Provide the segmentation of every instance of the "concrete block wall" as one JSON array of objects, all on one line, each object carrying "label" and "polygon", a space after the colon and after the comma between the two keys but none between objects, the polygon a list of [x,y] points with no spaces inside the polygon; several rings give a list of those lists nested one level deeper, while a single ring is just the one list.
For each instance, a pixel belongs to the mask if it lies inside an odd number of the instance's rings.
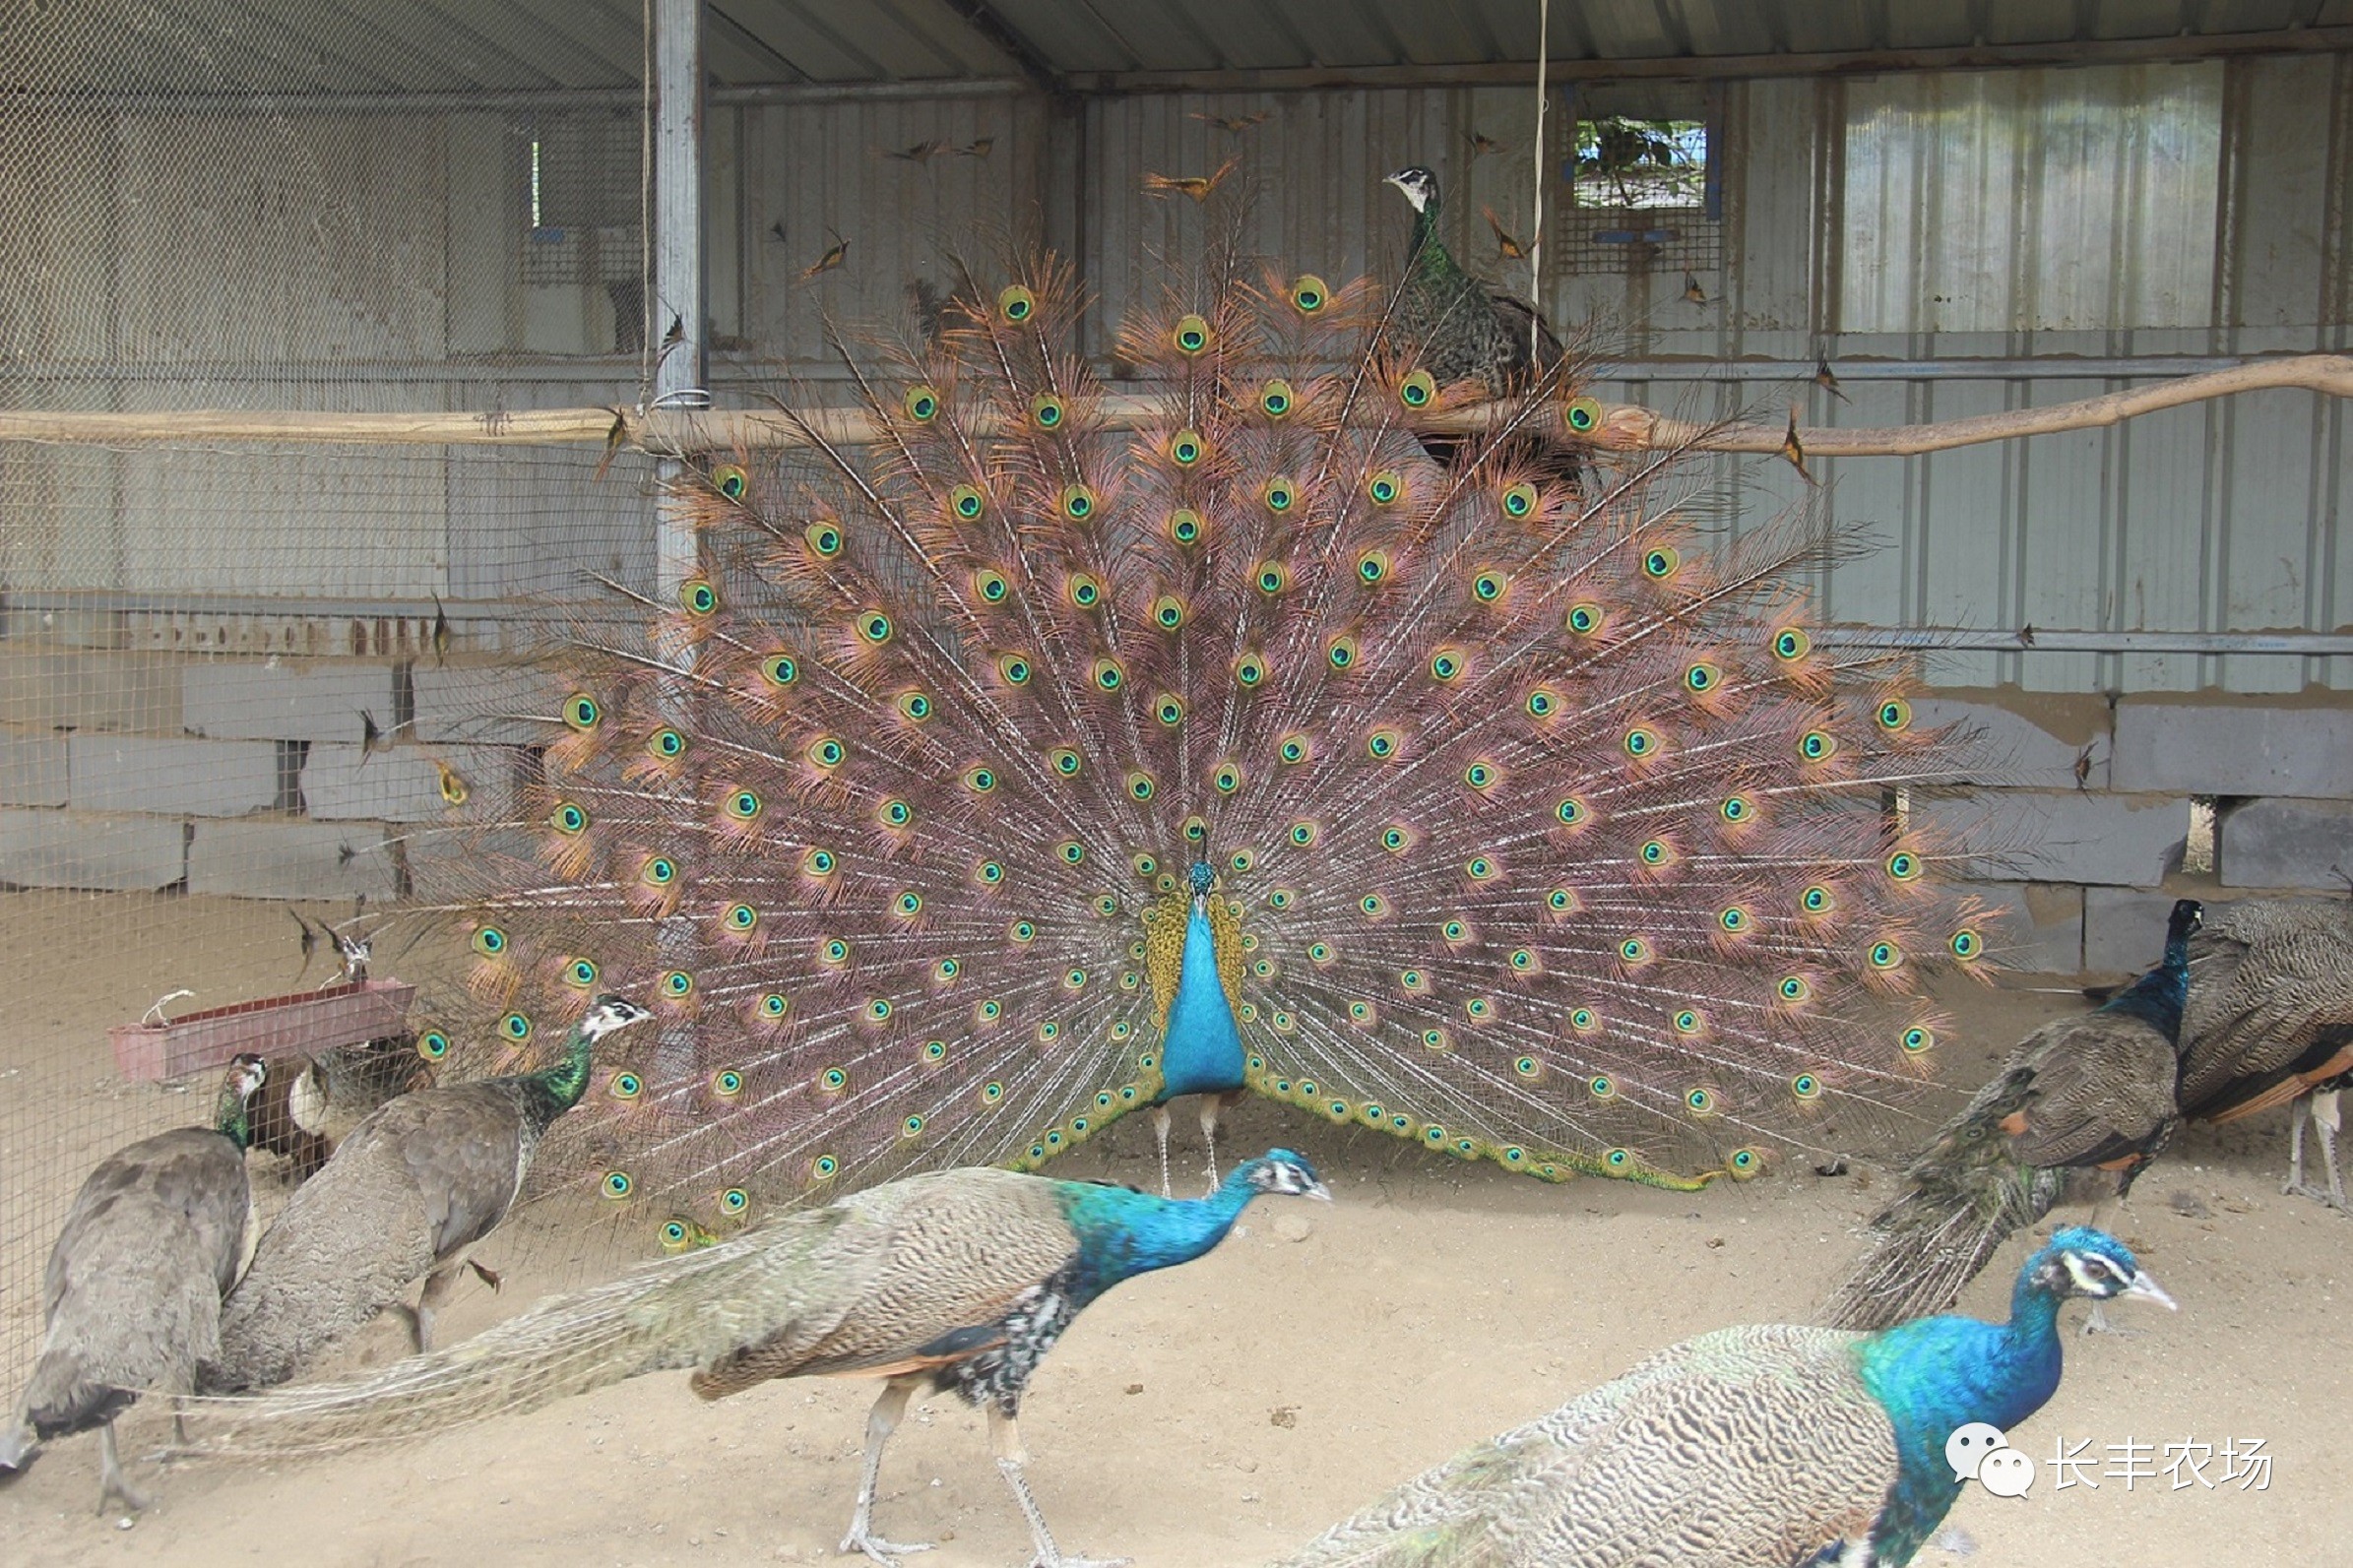
[{"label": "concrete block wall", "polygon": [[[1926,792],[1914,808],[1922,820],[1978,847],[1960,867],[1976,893],[2003,913],[2003,959],[2019,969],[2046,972],[2132,971],[2155,962],[2174,899],[2344,892],[2353,872],[2353,704],[2340,694],[2066,696],[2005,690],[1942,691],[1914,705],[1924,722],[1968,724],[1980,738],[1965,786]],[[2185,869],[2198,802],[2212,807],[2211,864]]]},{"label": "concrete block wall", "polygon": [[[261,899],[387,900],[406,890],[409,834],[457,819],[442,794],[445,767],[465,783],[468,816],[503,813],[513,801],[514,755],[496,743],[524,738],[511,715],[555,712],[543,679],[513,665],[357,658],[236,658],[125,651],[93,627],[87,637],[0,640],[0,886],[120,891],[176,890]],[[362,749],[371,721],[378,741]]]}]

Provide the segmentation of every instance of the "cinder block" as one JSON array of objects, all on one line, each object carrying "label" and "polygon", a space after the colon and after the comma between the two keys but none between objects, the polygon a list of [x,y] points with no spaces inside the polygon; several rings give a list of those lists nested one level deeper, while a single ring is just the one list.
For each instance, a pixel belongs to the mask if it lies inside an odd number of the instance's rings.
[{"label": "cinder block", "polygon": [[1994,790],[1971,796],[1928,799],[1917,807],[1935,831],[1952,836],[1971,852],[1963,862],[1963,875],[1978,879],[2154,887],[2180,862],[2188,832],[2188,802],[2177,797],[2073,791]]},{"label": "cinder block", "polygon": [[183,673],[183,726],[192,734],[230,739],[270,739],[358,742],[363,734],[363,712],[389,736],[396,723],[393,667],[349,661],[246,660],[206,659],[186,663]]},{"label": "cinder block", "polygon": [[2116,788],[2183,793],[2341,797],[2353,793],[2353,706],[2258,704],[2246,698],[2223,704],[2126,699],[2117,706],[2113,782]]},{"label": "cinder block", "polygon": [[522,744],[547,739],[547,725],[532,719],[553,720],[569,687],[554,671],[519,664],[429,667],[421,663],[413,669],[414,723],[410,737],[426,743],[467,742]]},{"label": "cinder block", "polygon": [[1923,728],[1958,724],[1977,733],[1961,755],[1961,778],[1972,784],[2052,789],[2104,788],[2108,785],[2111,744],[2109,708],[2104,698],[2034,694],[2029,713],[2014,712],[2005,702],[1965,693],[1941,692],[1913,700],[1915,723]]},{"label": "cinder block", "polygon": [[68,748],[65,735],[50,733],[25,733],[0,729],[0,805],[60,807],[68,804]]},{"label": "cinder block", "polygon": [[280,801],[280,746],[271,741],[221,741],[78,732],[69,738],[70,803],[77,810],[119,811],[195,816],[237,816],[272,808]]},{"label": "cinder block", "polygon": [[204,821],[194,824],[187,856],[188,887],[191,894],[218,894],[249,898],[349,901],[362,893],[372,900],[388,900],[399,892],[395,860],[380,824],[325,824],[285,819],[251,818],[231,821]]},{"label": "cinder block", "polygon": [[[400,746],[363,755],[358,745],[325,744],[311,746],[301,774],[301,794],[306,814],[316,820],[371,819],[376,821],[432,823],[481,820],[506,814],[511,807],[515,752],[499,746],[455,745],[430,748]],[[462,807],[453,807],[443,793],[442,766],[450,768],[463,784],[467,797]]]},{"label": "cinder block", "polygon": [[0,644],[0,721],[32,728],[124,730],[175,734],[181,732],[179,660],[163,655],[104,654]]},{"label": "cinder block", "polygon": [[0,885],[100,891],[154,891],[178,885],[185,876],[186,825],[175,819],[137,816],[101,817],[79,812],[0,808]]},{"label": "cinder block", "polygon": [[2163,957],[2168,919],[2177,896],[2171,893],[2092,886],[2084,890],[2084,971],[2100,972],[2136,972],[2154,967]]},{"label": "cinder block", "polygon": [[2029,973],[2074,974],[2082,971],[2085,892],[2081,887],[2043,883],[1996,882],[1963,884],[1957,890],[1981,899],[1994,911],[1992,957],[2005,968]]},{"label": "cinder block", "polygon": [[2335,867],[2353,877],[2353,802],[2284,798],[2251,801],[2225,814],[2218,825],[2218,879],[2227,887],[2271,889],[2313,886],[2326,882]]}]

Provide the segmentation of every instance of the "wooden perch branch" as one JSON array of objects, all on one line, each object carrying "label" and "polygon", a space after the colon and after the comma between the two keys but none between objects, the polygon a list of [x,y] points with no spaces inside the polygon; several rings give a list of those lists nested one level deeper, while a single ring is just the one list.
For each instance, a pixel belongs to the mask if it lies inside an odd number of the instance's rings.
[{"label": "wooden perch branch", "polygon": [[[114,446],[198,444],[602,446],[615,440],[655,453],[776,449],[807,444],[794,418],[759,410],[641,410],[592,408],[512,412],[349,412],[204,410],[126,412],[0,410],[0,440]],[[2272,389],[2301,389],[2353,398],[2353,355],[2311,354],[2267,359],[2064,404],[1907,426],[1799,429],[1803,449],[1812,457],[1904,456],[2033,435],[2109,426],[2135,415],[2244,392]],[[1700,451],[1769,454],[1781,452],[1787,428],[1782,424],[1710,427],[1672,419],[1632,405],[1608,408],[1596,443],[1620,451],[1684,444]],[[874,421],[860,408],[809,410],[804,420],[830,442],[856,446],[876,440]],[[1131,429],[1163,417],[1163,404],[1152,395],[1119,394],[1104,397],[1099,411],[1108,429]],[[1416,423],[1432,431],[1474,431],[1489,417],[1486,406],[1472,405],[1432,415]]]}]

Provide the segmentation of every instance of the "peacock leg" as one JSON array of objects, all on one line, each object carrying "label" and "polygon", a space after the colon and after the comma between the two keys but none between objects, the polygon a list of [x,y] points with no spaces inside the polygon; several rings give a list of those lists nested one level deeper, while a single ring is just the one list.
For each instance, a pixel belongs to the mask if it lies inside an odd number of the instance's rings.
[{"label": "peacock leg", "polygon": [[2341,1212],[2346,1210],[2347,1202],[2336,1152],[2336,1138],[2340,1121],[2339,1090],[2327,1090],[2315,1095],[2308,1108],[2328,1175],[2329,1202]]},{"label": "peacock leg", "polygon": [[109,1512],[108,1502],[119,1502],[125,1510],[134,1512],[144,1510],[152,1500],[150,1496],[133,1488],[125,1476],[119,1458],[113,1421],[109,1420],[100,1427],[100,1495],[97,1512],[102,1516]]},{"label": "peacock leg", "polygon": [[1013,1491],[1033,1533],[1036,1554],[1028,1568],[1119,1568],[1133,1559],[1091,1559],[1063,1555],[1055,1545],[1023,1474],[1026,1456],[1022,1449],[1015,1417],[993,1403],[987,1409],[991,1445],[997,1467]]},{"label": "peacock leg", "polygon": [[874,1537],[870,1532],[870,1518],[883,1451],[921,1379],[901,1377],[888,1380],[870,1411],[866,1429],[861,1481],[849,1530],[838,1549],[842,1553],[859,1552],[884,1568],[893,1568],[899,1555],[931,1549],[930,1543],[900,1543]]},{"label": "peacock leg", "polygon": [[429,1351],[432,1347],[432,1327],[437,1310],[444,1304],[463,1269],[463,1258],[451,1258],[429,1274],[422,1287],[413,1316],[415,1347],[418,1353]]},{"label": "peacock leg", "polygon": [[2309,1100],[2304,1097],[2299,1097],[2290,1104],[2291,1147],[2289,1175],[2281,1188],[2282,1195],[2310,1194],[2304,1178],[2304,1136]]},{"label": "peacock leg", "polygon": [[1169,1145],[1171,1130],[1171,1114],[1165,1102],[1153,1106],[1154,1124],[1158,1146],[1164,1198],[1173,1198],[1169,1155]]},{"label": "peacock leg", "polygon": [[1215,1152],[1215,1136],[1220,1113],[1239,1104],[1241,1098],[1240,1091],[1225,1094],[1204,1096],[1201,1101],[1199,1117],[1207,1148],[1208,1194],[1214,1194],[1218,1190],[1222,1177]]}]

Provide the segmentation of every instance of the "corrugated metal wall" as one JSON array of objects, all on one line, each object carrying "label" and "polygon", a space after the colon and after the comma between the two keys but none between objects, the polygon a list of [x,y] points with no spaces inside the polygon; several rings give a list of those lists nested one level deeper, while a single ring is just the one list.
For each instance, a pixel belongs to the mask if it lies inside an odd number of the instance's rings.
[{"label": "corrugated metal wall", "polygon": [[[2127,385],[2128,359],[2346,346],[2353,230],[2353,56],[1727,85],[1715,97],[1722,218],[1678,215],[1675,245],[1596,247],[1550,185],[1547,308],[1617,363],[1607,393],[1701,413],[1799,407],[1807,422],[1883,424],[2059,402]],[[638,356],[626,349],[637,238],[636,118],[624,110],[312,114],[250,125],[122,111],[99,125],[21,121],[8,163],[44,181],[46,226],[0,236],[0,262],[53,291],[12,300],[3,335],[14,385],[68,405],[539,406],[634,401]],[[1524,237],[1532,179],[1530,94],[1498,89],[1091,99],[1077,112],[991,87],[951,96],[740,104],[712,110],[714,378],[724,397],[776,377],[826,381],[825,323],[903,318],[910,282],[945,278],[941,251],[1046,241],[1074,253],[1101,305],[1092,345],[1218,211],[1143,192],[1144,172],[1199,173],[1246,152],[1251,241],[1288,267],[1341,277],[1400,260],[1408,215],[1379,176],[1410,160],[1439,169],[1457,254],[1510,282],[1483,210]],[[2119,428],[1916,459],[1822,463],[1839,518],[1872,531],[1887,548],[1840,566],[1826,590],[1833,616],[1872,623],[2088,629],[2332,629],[2353,617],[2353,563],[2335,539],[2353,458],[2342,404],[2282,392],[2164,413]],[[326,578],[258,581],[250,550],[190,559],[185,515],[233,504],[154,458],[93,479],[44,540],[12,528],[10,585],[482,597],[560,586],[578,564],[498,536],[516,516],[613,511],[612,503],[526,469],[523,491],[501,481],[507,458],[454,456],[398,475],[401,520],[326,561]],[[1940,679],[2057,689],[2277,689],[2353,681],[2353,670],[2286,657],[1982,655],[1947,660]],[[1750,520],[1800,497],[1794,473],[1750,465],[1739,504]],[[300,495],[242,497],[250,515],[289,533],[315,520]],[[195,162],[241,206],[156,187],[152,171]],[[1840,364],[1851,406],[1811,387],[1817,352]],[[546,158],[540,226],[527,215],[527,147]],[[42,123],[90,156],[35,157]],[[802,276],[837,237],[850,243],[844,267]],[[1551,169],[1566,155],[1569,115],[1554,114]],[[1684,297],[1686,264],[1708,302]],[[1475,157],[1474,132],[1506,150]],[[1240,133],[1215,121],[1265,114]]]}]

